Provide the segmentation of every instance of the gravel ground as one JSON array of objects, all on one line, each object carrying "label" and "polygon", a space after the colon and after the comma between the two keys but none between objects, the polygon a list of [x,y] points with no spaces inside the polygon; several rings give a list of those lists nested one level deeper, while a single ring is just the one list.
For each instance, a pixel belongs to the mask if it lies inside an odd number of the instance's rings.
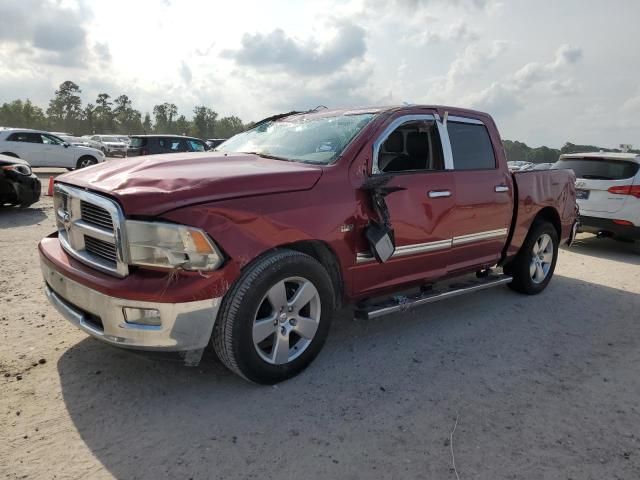
[{"label": "gravel ground", "polygon": [[63,320],[44,298],[36,248],[39,239],[53,230],[53,211],[49,196],[28,210],[0,210],[0,256],[4,268],[0,279],[0,478],[124,478],[223,478],[453,479],[452,450],[460,479],[640,479],[640,246],[581,236],[575,248],[561,251],[555,278],[544,293],[535,297],[520,296],[502,287],[368,322],[354,321],[346,311],[337,316],[324,351],[305,373],[276,387],[256,387],[227,372],[210,353],[202,367],[189,369],[174,363],[140,356],[93,341]]}]

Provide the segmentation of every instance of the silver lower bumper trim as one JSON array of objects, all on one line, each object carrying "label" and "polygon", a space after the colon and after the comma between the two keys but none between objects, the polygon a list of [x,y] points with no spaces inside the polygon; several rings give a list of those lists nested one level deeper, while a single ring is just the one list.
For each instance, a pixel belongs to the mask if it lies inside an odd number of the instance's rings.
[{"label": "silver lower bumper trim", "polygon": [[[49,300],[62,316],[88,334],[100,340],[118,346],[144,350],[183,351],[202,350],[209,342],[221,300],[221,298],[200,301],[180,303],[166,303],[148,302],[112,297],[87,287],[66,277],[52,268],[46,262],[41,262],[41,267],[46,284],[45,292]],[[160,318],[160,325],[145,325],[126,322],[123,310],[124,307],[158,310]]]}]

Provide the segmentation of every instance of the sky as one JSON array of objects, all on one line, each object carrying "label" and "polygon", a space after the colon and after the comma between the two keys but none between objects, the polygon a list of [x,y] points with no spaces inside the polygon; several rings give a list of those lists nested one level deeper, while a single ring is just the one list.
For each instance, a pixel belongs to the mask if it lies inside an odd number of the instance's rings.
[{"label": "sky", "polygon": [[0,103],[26,97],[44,108],[60,83],[70,79],[80,86],[84,103],[94,102],[98,93],[127,94],[143,115],[159,103],[172,102],[189,118],[195,105],[205,105],[224,115],[236,115],[246,122],[284,111],[308,109],[321,105],[332,107],[411,103],[452,105],[483,110],[493,115],[504,138],[523,141],[532,146],[560,147],[565,142],[615,147],[622,143],[640,146],[640,43],[638,39],[639,0],[450,0],[256,1],[214,2],[207,0],[1,0],[0,5]]}]

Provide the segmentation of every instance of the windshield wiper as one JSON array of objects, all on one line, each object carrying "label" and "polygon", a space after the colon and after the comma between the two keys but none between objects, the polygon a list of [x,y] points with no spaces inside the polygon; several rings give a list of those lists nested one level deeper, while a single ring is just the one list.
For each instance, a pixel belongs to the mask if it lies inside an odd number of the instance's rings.
[{"label": "windshield wiper", "polygon": [[259,152],[252,151],[250,152],[240,152],[242,153],[251,154],[259,156],[263,158],[279,160],[286,161],[292,161],[290,159],[273,155]]}]

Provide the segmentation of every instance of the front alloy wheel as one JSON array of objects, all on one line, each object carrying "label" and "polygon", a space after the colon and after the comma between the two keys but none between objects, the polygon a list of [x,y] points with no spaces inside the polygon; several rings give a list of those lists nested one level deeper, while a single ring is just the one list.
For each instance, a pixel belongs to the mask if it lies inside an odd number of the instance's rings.
[{"label": "front alloy wheel", "polygon": [[324,266],[313,257],[297,251],[283,249],[270,252],[257,259],[243,270],[242,274],[225,295],[216,320],[212,337],[213,346],[220,360],[231,370],[249,380],[264,384],[272,384],[294,376],[308,366],[320,351],[327,336],[335,305],[335,295],[331,278]]},{"label": "front alloy wheel", "polygon": [[253,342],[259,356],[268,363],[279,365],[293,361],[305,351],[311,343],[318,329],[321,313],[321,303],[319,293],[311,281],[301,277],[290,277],[278,282],[272,286],[263,299],[256,314],[253,326]]}]

